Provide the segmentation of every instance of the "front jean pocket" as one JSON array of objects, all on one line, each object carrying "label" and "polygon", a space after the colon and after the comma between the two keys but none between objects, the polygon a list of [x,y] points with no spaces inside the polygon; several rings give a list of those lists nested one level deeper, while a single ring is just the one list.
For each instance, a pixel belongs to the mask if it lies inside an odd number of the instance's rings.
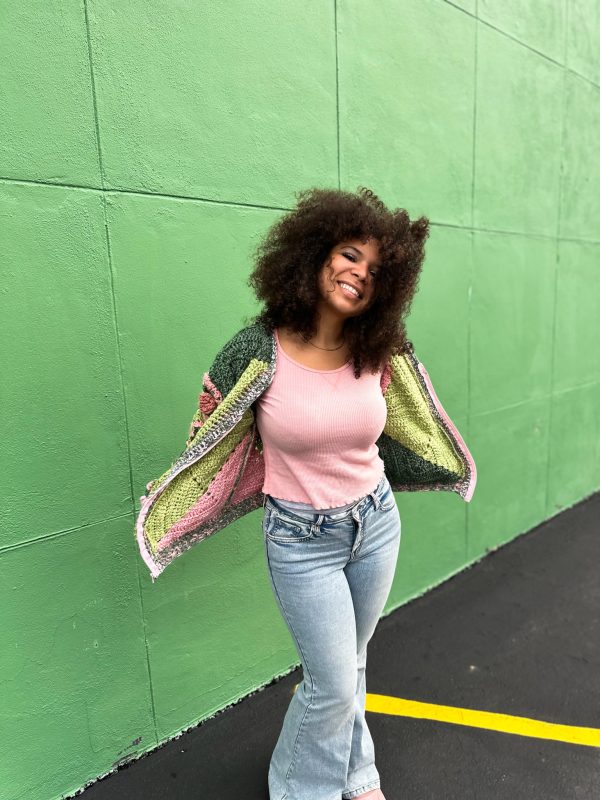
[{"label": "front jean pocket", "polygon": [[265,535],[269,540],[281,542],[292,542],[305,540],[313,537],[312,523],[307,521],[303,522],[283,515],[271,509],[265,510],[264,529]]},{"label": "front jean pocket", "polygon": [[396,506],[396,502],[393,491],[390,486],[388,481],[386,492],[380,497],[380,510],[384,512],[388,511],[392,509]]}]

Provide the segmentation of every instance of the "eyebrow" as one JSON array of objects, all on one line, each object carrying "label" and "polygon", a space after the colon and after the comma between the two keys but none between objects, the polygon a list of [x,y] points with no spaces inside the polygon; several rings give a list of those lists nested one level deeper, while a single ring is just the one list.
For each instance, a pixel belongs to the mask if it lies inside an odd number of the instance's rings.
[{"label": "eyebrow", "polygon": [[[347,244],[344,245],[344,247],[347,247],[354,250],[361,255],[364,256],[364,253],[358,248],[353,245]],[[372,263],[371,266],[372,266],[380,268],[382,264],[378,263]]]}]

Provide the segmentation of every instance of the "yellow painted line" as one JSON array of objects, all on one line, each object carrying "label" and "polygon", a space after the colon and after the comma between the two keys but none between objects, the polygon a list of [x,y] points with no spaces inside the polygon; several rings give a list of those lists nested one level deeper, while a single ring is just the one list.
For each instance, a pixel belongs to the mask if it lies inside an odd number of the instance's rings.
[{"label": "yellow painted line", "polygon": [[584,746],[600,747],[600,729],[557,724],[518,716],[440,705],[377,694],[366,693],[366,710],[377,713],[432,720],[497,731],[516,735],[560,741]]},{"label": "yellow painted line", "polygon": [[[423,719],[491,730],[515,735],[559,741],[574,744],[595,747],[600,747],[600,729],[557,724],[523,717],[435,704],[376,694],[366,693],[366,711],[384,714]],[[295,684],[294,693],[300,684]]]}]

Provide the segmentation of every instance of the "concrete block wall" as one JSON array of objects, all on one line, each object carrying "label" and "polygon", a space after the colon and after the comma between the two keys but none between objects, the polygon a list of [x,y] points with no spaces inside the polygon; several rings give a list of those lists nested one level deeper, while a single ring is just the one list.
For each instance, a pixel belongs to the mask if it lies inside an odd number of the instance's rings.
[{"label": "concrete block wall", "polygon": [[153,586],[132,535],[140,494],[183,449],[204,371],[220,346],[257,307],[246,284],[254,245],[303,187],[368,185],[390,205],[429,215],[433,231],[408,331],[443,403],[474,454],[480,479],[471,505],[448,493],[397,494],[404,535],[388,611],[430,588],[497,547],[600,488],[600,160],[600,18],[595,0],[369,0],[145,3],[140,0],[36,0],[4,4],[0,29],[0,225],[3,247],[3,508],[0,539],[3,711],[0,720],[0,794],[7,800],[55,800],[217,712],[297,664],[296,652],[270,593],[262,548],[261,511],[254,512],[185,554]]}]

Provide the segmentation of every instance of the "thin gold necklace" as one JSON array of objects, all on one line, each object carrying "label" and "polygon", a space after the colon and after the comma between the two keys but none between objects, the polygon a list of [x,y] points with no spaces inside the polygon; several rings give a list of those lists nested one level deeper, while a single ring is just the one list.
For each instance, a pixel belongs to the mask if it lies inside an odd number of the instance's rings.
[{"label": "thin gold necklace", "polygon": [[346,342],[345,338],[339,346],[335,348],[324,348],[314,344],[314,343],[309,340],[305,340],[301,335],[300,337],[301,339],[311,345],[319,349],[327,351],[332,351],[339,350]]},{"label": "thin gold necklace", "polygon": [[345,343],[345,339],[341,345],[335,348],[324,348],[314,344],[313,342],[308,341],[308,343],[317,348],[322,350],[331,351],[339,350]]}]

